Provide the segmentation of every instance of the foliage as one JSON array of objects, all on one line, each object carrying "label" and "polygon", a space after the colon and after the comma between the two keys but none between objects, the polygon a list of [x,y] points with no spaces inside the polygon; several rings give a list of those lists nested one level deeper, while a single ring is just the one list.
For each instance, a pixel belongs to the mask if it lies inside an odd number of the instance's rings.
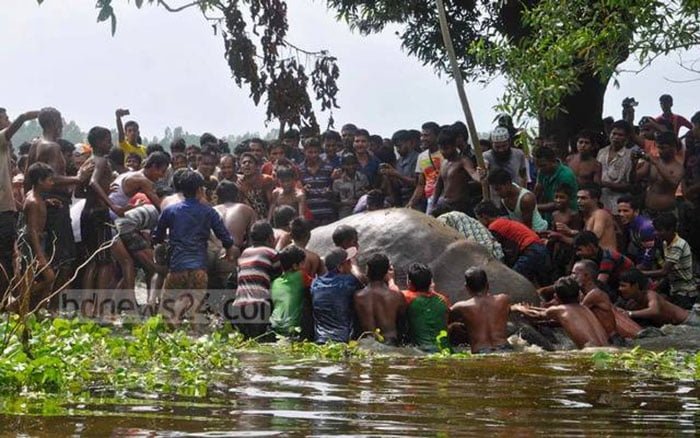
[{"label": "foliage", "polygon": [[597,352],[592,357],[593,362],[600,367],[608,369],[618,369],[660,377],[677,379],[700,380],[700,352],[692,353],[686,353],[670,350],[659,352],[649,351],[636,347],[631,350],[619,353]]},{"label": "foliage", "polygon": [[[247,87],[250,91],[250,97],[257,106],[262,101],[266,101],[267,122],[277,118],[282,126],[309,126],[318,130],[318,125],[309,91],[309,80],[311,80],[310,88],[323,111],[338,108],[337,101],[339,70],[335,58],[326,51],[306,51],[295,46],[286,40],[288,25],[286,0],[194,0],[175,6],[164,0],[134,0],[135,6],[140,8],[146,3],[159,6],[171,12],[177,12],[192,8],[199,9],[207,21],[211,23],[215,34],[220,33],[224,41],[225,57],[238,87]],[[97,22],[110,21],[112,34],[116,32],[117,19],[113,6],[113,0],[98,0],[96,4],[98,11]],[[331,114],[329,125],[334,124]],[[45,0],[37,0],[40,5]],[[310,63],[313,67],[307,72]]]},{"label": "foliage", "polygon": [[[455,48],[463,74],[472,80],[487,81],[495,75],[503,74],[509,82],[498,108],[517,116],[554,118],[579,103],[564,99],[577,93],[585,79],[593,77],[604,85],[617,73],[619,64],[633,54],[642,65],[649,65],[657,56],[700,44],[700,0],[611,0],[601,1],[579,0],[536,0],[506,1],[448,0],[445,6]],[[440,34],[434,0],[413,0],[409,2],[394,0],[328,0],[329,6],[338,12],[338,17],[363,33],[379,32],[392,23],[400,25],[402,30],[398,33],[404,49],[438,71],[449,73],[447,58]]]}]

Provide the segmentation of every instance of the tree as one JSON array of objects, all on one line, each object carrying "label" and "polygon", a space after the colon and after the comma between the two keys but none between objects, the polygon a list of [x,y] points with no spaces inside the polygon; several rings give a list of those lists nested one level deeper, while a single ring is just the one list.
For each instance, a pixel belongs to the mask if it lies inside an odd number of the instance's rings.
[{"label": "tree", "polygon": [[[134,0],[135,7],[142,8],[145,3],[161,7],[170,12],[178,12],[192,8],[199,9],[207,21],[211,23],[214,33],[221,33],[224,43],[224,54],[237,85],[250,89],[250,97],[256,105],[265,100],[267,107],[267,121],[280,120],[280,132],[287,126],[308,126],[318,129],[318,124],[309,92],[313,92],[315,99],[321,102],[321,111],[331,110],[329,125],[333,125],[332,108],[338,108],[336,96],[338,91],[336,82],[339,77],[339,69],[334,58],[326,50],[308,51],[297,47],[286,39],[288,27],[286,2],[282,0],[198,0],[182,2],[175,6],[164,0]],[[97,0],[98,22],[110,21],[113,35],[116,31],[117,19],[112,6],[114,0]],[[308,73],[306,67],[313,63],[313,67]],[[45,0],[37,0],[40,5]]]},{"label": "tree", "polygon": [[[541,136],[553,135],[564,143],[582,128],[601,128],[603,101],[606,87],[618,71],[618,66],[631,56],[635,56],[643,68],[661,55],[700,44],[700,0],[674,0],[668,1],[646,0],[507,0],[503,1],[451,0],[447,2],[447,14],[456,51],[461,54],[460,67],[466,78],[484,82],[499,74],[505,75],[508,86],[497,108],[519,117],[538,118]],[[388,24],[398,24],[403,27],[399,34],[404,49],[441,73],[449,73],[447,56],[441,39],[434,0],[328,0],[329,6],[337,11],[339,18],[364,34],[382,31]]]}]

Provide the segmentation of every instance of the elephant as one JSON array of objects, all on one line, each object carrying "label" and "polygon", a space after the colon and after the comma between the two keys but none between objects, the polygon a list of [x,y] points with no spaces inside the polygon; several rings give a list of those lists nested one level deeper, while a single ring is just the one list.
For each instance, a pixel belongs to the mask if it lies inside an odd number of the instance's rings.
[{"label": "elephant", "polygon": [[492,293],[507,293],[513,302],[521,302],[535,304],[539,302],[535,288],[529,281],[494,258],[478,243],[464,239],[463,235],[432,217],[412,209],[394,208],[356,214],[331,224],[314,229],[307,248],[317,253],[322,257],[334,247],[332,236],[334,230],[341,225],[348,225],[355,228],[359,235],[359,250],[358,263],[361,268],[371,255],[380,252],[387,255],[395,268],[397,285],[406,288],[408,267],[416,261],[431,266],[436,290],[447,296],[452,303],[465,299],[467,295],[464,285],[464,272],[468,267],[481,266],[486,270]]}]

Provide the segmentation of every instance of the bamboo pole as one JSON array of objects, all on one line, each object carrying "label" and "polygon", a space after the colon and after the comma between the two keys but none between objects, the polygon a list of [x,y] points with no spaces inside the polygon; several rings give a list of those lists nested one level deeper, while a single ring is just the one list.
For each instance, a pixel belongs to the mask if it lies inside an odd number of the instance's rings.
[{"label": "bamboo pole", "polygon": [[[485,170],[486,168],[480,143],[479,144],[478,134],[469,104],[464,86],[464,81],[458,65],[454,48],[450,34],[443,0],[436,0],[439,15],[439,19],[443,41],[449,57],[452,73],[454,78],[462,108],[465,116],[470,137],[477,161],[478,166]],[[490,193],[488,184],[485,180],[481,182],[482,184],[482,193],[485,200],[490,199]]]}]

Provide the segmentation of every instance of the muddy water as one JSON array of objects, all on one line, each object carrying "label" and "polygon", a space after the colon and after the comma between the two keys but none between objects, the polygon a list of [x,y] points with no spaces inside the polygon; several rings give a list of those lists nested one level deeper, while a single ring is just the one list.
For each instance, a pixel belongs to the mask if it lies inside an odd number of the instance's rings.
[{"label": "muddy water", "polygon": [[464,360],[431,360],[416,358],[392,358],[340,363],[309,361],[282,361],[271,356],[251,355],[243,357],[239,371],[221,377],[205,399],[167,398],[135,393],[120,395],[94,393],[88,402],[43,402],[21,406],[18,400],[0,399],[0,411],[30,411],[20,415],[0,414],[0,435],[57,436],[273,436],[341,435],[392,436],[478,435],[482,436],[579,435],[696,435],[700,420],[700,386],[694,383],[638,377],[627,373],[598,370],[584,357],[549,355],[515,354]]}]

